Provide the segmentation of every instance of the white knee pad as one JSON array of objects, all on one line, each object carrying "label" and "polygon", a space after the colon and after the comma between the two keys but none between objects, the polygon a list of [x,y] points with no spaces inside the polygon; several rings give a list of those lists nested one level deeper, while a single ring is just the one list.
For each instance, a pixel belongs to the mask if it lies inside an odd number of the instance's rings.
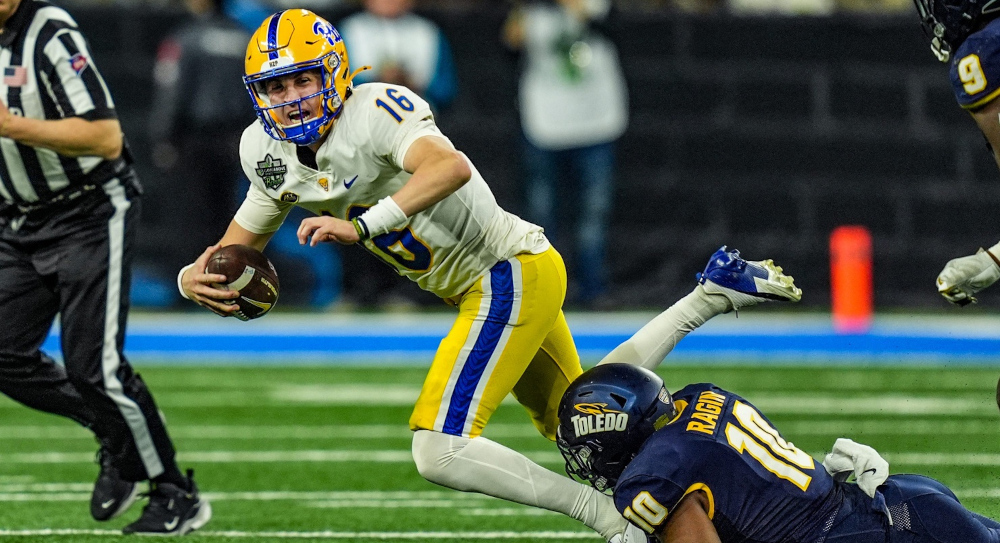
[{"label": "white knee pad", "polygon": [[459,490],[467,490],[456,475],[453,470],[447,469],[455,457],[472,439],[428,430],[419,430],[414,433],[412,443],[412,455],[419,473],[426,479],[431,482]]}]

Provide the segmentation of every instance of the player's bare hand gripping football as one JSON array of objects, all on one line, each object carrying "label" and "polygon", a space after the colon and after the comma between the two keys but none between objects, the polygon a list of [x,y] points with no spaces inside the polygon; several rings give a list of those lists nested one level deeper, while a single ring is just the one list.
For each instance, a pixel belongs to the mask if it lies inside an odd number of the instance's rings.
[{"label": "player's bare hand gripping football", "polygon": [[232,221],[222,239],[216,244],[207,248],[194,262],[183,268],[178,276],[178,287],[185,297],[221,316],[230,316],[239,308],[230,301],[239,297],[239,292],[221,289],[215,286],[227,282],[227,277],[221,274],[211,274],[206,272],[209,261],[214,253],[224,246],[236,244],[246,245],[260,250],[264,248],[273,234],[254,234]]}]

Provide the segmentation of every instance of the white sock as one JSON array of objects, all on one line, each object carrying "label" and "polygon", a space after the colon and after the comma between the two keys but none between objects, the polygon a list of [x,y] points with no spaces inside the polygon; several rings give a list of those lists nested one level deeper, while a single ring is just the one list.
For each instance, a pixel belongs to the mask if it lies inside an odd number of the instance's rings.
[{"label": "white sock", "polygon": [[690,332],[696,329],[715,316],[733,309],[730,303],[724,296],[707,294],[699,283],[692,292],[679,300],[644,326],[630,338],[617,347],[598,364],[615,363],[625,363],[654,370],[677,344],[682,339]]},{"label": "white sock", "polygon": [[483,437],[467,438],[426,430],[419,430],[414,433],[412,448],[413,456],[420,474],[431,482],[461,491],[476,492],[531,506],[559,512],[578,520],[602,535],[606,540],[623,530],[626,522],[616,510],[612,498],[590,487],[542,467],[515,451]]}]

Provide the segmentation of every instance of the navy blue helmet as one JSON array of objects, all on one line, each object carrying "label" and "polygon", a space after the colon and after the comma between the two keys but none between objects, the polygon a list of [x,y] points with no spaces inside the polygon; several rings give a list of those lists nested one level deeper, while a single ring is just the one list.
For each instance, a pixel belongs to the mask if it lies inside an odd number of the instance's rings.
[{"label": "navy blue helmet", "polygon": [[924,31],[931,39],[931,49],[940,61],[945,62],[949,61],[952,52],[971,34],[976,31],[984,24],[1000,15],[1000,0],[914,0]]},{"label": "navy blue helmet", "polygon": [[570,385],[561,400],[558,413],[557,445],[565,460],[567,473],[588,483],[601,492],[610,492],[624,469],[635,456],[648,437],[676,416],[676,411],[672,397],[664,387],[662,379],[651,371],[626,364],[604,364],[586,371]]}]

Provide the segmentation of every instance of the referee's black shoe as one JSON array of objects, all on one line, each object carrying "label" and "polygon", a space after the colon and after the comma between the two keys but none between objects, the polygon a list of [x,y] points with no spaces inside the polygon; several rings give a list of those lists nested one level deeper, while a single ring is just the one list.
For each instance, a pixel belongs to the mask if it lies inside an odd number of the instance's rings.
[{"label": "referee's black shoe", "polygon": [[102,447],[97,454],[97,460],[101,468],[91,496],[90,510],[94,519],[98,521],[107,521],[117,517],[126,511],[139,497],[139,486],[137,482],[132,482],[121,479],[119,472],[110,462],[112,456]]},{"label": "referee's black shoe", "polygon": [[193,470],[187,471],[189,489],[185,489],[169,483],[151,483],[152,489],[149,493],[149,501],[139,519],[123,528],[123,534],[130,534],[172,536],[180,536],[201,528],[211,519],[211,508],[209,502],[200,496],[197,486],[193,479]]}]

